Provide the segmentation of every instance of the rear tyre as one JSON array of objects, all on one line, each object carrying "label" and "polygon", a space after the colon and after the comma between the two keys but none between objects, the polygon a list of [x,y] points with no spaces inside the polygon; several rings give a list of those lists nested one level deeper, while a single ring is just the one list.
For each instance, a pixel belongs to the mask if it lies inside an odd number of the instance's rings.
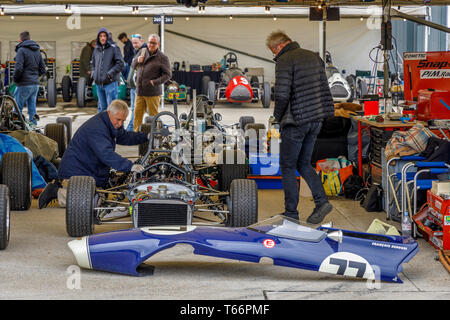
[{"label": "rear tyre", "polygon": [[66,209],[66,229],[69,236],[74,237],[79,237],[93,234],[94,228],[94,208],[95,190],[96,192],[95,180],[89,176],[74,176],[69,179],[67,188]]},{"label": "rear tyre", "polygon": [[57,95],[56,80],[53,78],[49,78],[47,84],[47,98],[48,106],[52,108],[55,107],[56,107],[57,101]]},{"label": "rear tyre", "polygon": [[8,186],[10,198],[10,206],[11,210],[20,210],[22,211],[30,209],[32,198],[32,168],[31,157],[25,152],[10,152],[3,154],[0,166],[0,171],[2,179],[1,183]]},{"label": "rear tyre", "polygon": [[210,76],[204,76],[203,75],[202,80],[201,94],[206,95],[208,95],[208,89],[209,83],[211,80]]},{"label": "rear tyre", "polygon": [[86,78],[82,77],[80,77],[77,82],[76,98],[77,102],[77,106],[80,108],[84,108],[86,105],[85,95],[86,93],[86,84],[87,86]]},{"label": "rear tyre", "polygon": [[268,82],[264,82],[263,85],[263,93],[261,99],[262,97],[262,104],[264,108],[269,108],[271,103],[271,88],[269,83]]},{"label": "rear tyre", "polygon": [[[147,152],[149,146],[149,142],[148,141],[143,143],[138,146],[139,156],[144,156]],[[144,132],[148,134],[151,132],[151,128],[152,124],[150,123],[143,123],[140,128],[139,130],[140,132]]]},{"label": "rear tyre", "polygon": [[256,182],[253,180],[243,180],[239,179],[233,181],[230,186],[230,197],[228,203],[228,207],[229,213],[225,225],[228,227],[246,227],[257,222],[258,218],[258,196]]},{"label": "rear tyre", "polygon": [[216,94],[216,85],[214,81],[210,81],[208,84],[208,92],[207,96],[209,101],[214,102],[215,102]]},{"label": "rear tyre", "polygon": [[246,125],[250,123],[255,123],[255,118],[252,116],[241,116],[239,119],[239,129],[245,130]]},{"label": "rear tyre", "polygon": [[66,127],[67,139],[67,143],[68,145],[71,140],[72,132],[72,118],[68,117],[59,117],[56,119],[56,123],[61,123],[65,125]]},{"label": "rear tyre", "polygon": [[62,123],[50,123],[45,126],[44,131],[45,136],[46,136],[52,139],[57,142],[58,146],[59,157],[62,158],[65,151],[67,147],[67,140],[68,134],[66,125]]},{"label": "rear tyre", "polygon": [[69,76],[65,75],[66,76],[63,76],[61,85],[62,89],[62,93],[63,101],[65,102],[69,102],[71,101],[73,97],[72,84],[71,78]]},{"label": "rear tyre", "polygon": [[7,185],[0,185],[0,250],[5,250],[8,245],[10,237],[10,206],[9,191]]},{"label": "rear tyre", "polygon": [[233,180],[240,179],[247,179],[249,168],[246,162],[246,157],[245,152],[238,150],[223,150],[223,163],[218,165],[219,181],[219,189],[226,192],[226,191],[230,190],[230,186]]}]

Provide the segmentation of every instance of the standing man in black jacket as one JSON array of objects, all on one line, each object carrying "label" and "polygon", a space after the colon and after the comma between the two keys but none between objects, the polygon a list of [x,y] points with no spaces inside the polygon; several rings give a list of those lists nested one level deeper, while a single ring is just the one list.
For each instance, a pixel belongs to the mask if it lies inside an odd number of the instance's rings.
[{"label": "standing man in black jacket", "polygon": [[334,106],[325,71],[324,61],[315,53],[301,48],[297,42],[293,42],[284,32],[276,31],[267,36],[266,45],[274,55],[276,64],[275,71],[275,98],[274,117],[280,124],[281,135],[280,156],[280,162],[285,200],[285,210],[284,215],[295,219],[300,217],[297,209],[299,198],[299,193],[296,174],[296,169],[307,183],[312,193],[316,207],[306,222],[315,224],[320,223],[332,209],[332,205],[329,203],[320,179],[311,164],[311,158],[316,139],[322,125],[322,120],[334,116]]},{"label": "standing man in black jacket", "polygon": [[120,79],[120,75],[124,66],[124,63],[120,49],[113,40],[109,32],[106,28],[100,28],[97,37],[97,44],[92,54],[91,67],[91,76],[97,85],[98,103],[98,113],[105,111],[112,101],[118,99],[118,83]]},{"label": "standing man in black jacket", "polygon": [[36,102],[39,89],[39,77],[46,73],[45,63],[41,54],[39,45],[31,39],[28,31],[23,31],[19,37],[19,43],[15,49],[16,53],[15,62],[15,66],[13,78],[16,85],[14,96],[20,110],[22,112],[25,105],[27,104],[29,121],[35,124],[38,124],[35,118],[36,112]]},{"label": "standing man in black jacket", "polygon": [[125,79],[127,79],[130,67],[130,66],[135,55],[135,50],[129,38],[128,40],[127,34],[124,32],[118,36],[118,38],[124,45],[123,50],[123,54],[125,65],[123,69],[122,74]]}]

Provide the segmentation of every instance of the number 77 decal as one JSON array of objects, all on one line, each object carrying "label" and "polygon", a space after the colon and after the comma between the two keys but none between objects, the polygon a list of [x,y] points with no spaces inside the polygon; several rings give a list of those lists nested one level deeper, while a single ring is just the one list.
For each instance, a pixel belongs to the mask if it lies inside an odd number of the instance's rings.
[{"label": "number 77 decal", "polygon": [[318,271],[334,274],[351,276],[355,276],[359,278],[371,279],[375,279],[375,275],[373,270],[369,263],[365,259],[358,255],[346,252],[338,252],[340,253],[335,253],[329,256],[323,260]]}]

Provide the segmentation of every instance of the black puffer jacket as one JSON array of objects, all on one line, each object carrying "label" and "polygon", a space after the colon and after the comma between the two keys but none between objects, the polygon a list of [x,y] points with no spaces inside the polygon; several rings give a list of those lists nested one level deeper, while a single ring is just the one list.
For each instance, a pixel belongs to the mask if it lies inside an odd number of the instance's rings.
[{"label": "black puffer jacket", "polygon": [[319,121],[334,116],[334,106],[325,71],[324,62],[316,53],[301,48],[297,42],[291,42],[284,47],[274,59],[276,62],[275,74],[276,78],[275,87],[275,101],[274,116],[279,123],[284,115],[289,104],[291,105],[291,111],[294,121],[298,125],[314,121]]},{"label": "black puffer jacket", "polygon": [[[106,85],[120,80],[120,74],[124,66],[124,61],[119,47],[115,44],[110,35],[109,31],[105,28],[101,28],[98,32],[97,39],[97,44],[93,52],[91,62],[91,76],[97,85]],[[106,43],[103,47],[99,40],[99,34],[104,32],[109,36]]]},{"label": "black puffer jacket", "polygon": [[17,45],[15,50],[17,53],[15,59],[14,82],[19,86],[39,85],[39,77],[45,73],[46,69],[44,61],[41,54],[39,45],[32,40],[27,40],[22,42]]}]

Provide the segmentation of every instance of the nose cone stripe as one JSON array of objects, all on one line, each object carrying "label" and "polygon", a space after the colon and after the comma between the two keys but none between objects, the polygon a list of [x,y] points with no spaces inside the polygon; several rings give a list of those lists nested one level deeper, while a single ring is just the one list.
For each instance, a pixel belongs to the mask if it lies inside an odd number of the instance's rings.
[{"label": "nose cone stripe", "polygon": [[83,238],[70,241],[68,244],[69,247],[72,251],[76,259],[79,266],[83,268],[90,269],[92,269],[89,253],[88,246],[88,237],[83,237]]}]

